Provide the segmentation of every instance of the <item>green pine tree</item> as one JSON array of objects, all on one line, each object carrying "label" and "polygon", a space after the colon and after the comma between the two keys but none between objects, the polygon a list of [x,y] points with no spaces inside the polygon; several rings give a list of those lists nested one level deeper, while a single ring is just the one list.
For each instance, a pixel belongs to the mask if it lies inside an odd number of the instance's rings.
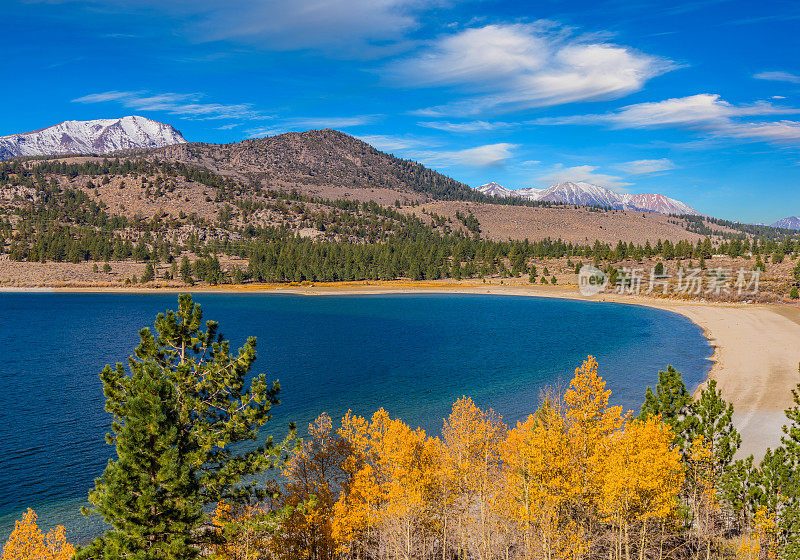
[{"label": "green pine tree", "polygon": [[692,425],[696,420],[691,411],[692,395],[688,391],[682,379],[682,374],[670,365],[667,370],[658,372],[658,383],[654,391],[649,385],[646,390],[645,399],[639,415],[639,419],[645,419],[651,416],[660,415],[665,423],[671,427],[675,435],[675,442],[679,449],[686,451],[691,443],[689,436]]},{"label": "green pine tree", "polygon": [[781,558],[796,560],[800,558],[800,480],[798,476],[800,469],[800,383],[792,391],[794,405],[785,411],[788,422],[783,428],[782,447],[777,451],[783,454],[780,461],[781,469],[781,494],[783,498],[783,505],[779,513],[779,528],[782,539],[785,543]]},{"label": "green pine tree", "polygon": [[81,558],[134,558],[138,560],[192,558],[203,533],[199,530],[204,517],[202,507],[223,500],[236,503],[264,497],[253,482],[242,483],[243,477],[251,477],[274,465],[290,440],[277,445],[268,437],[262,446],[247,445],[247,451],[233,452],[232,445],[257,440],[259,428],[271,418],[271,407],[278,404],[279,383],[268,386],[264,374],[254,377],[247,388],[245,381],[256,358],[256,340],[252,336],[237,353],[231,354],[229,342],[223,338],[215,321],[203,321],[201,309],[187,293],[179,296],[179,310],[157,315],[154,334],[146,327],[139,332],[140,343],[129,360],[128,374],[122,364],[107,366],[102,373],[107,410],[115,416],[108,442],[116,446],[118,459],[110,462],[89,500],[112,529],[83,552]]},{"label": "green pine tree", "polygon": [[713,467],[717,475],[721,475],[731,464],[734,456],[741,445],[741,437],[732,422],[733,410],[733,404],[724,400],[717,388],[717,381],[712,379],[701,392],[698,399],[691,403],[691,414],[697,419],[692,424],[690,430],[690,441],[698,437],[703,437],[705,442],[711,446]]},{"label": "green pine tree", "polygon": [[154,267],[152,263],[148,263],[145,267],[144,271],[142,274],[140,282],[143,284],[155,280],[155,272]]},{"label": "green pine tree", "polygon": [[78,558],[97,559],[183,560],[197,557],[198,549],[193,545],[197,527],[204,517],[196,472],[185,452],[190,446],[187,433],[181,431],[176,392],[160,367],[151,361],[132,366],[132,374],[126,377],[120,363],[115,370],[107,367],[103,374],[108,409],[115,417],[109,438],[116,446],[117,459],[110,462],[89,498],[95,509],[112,528],[79,553]]}]

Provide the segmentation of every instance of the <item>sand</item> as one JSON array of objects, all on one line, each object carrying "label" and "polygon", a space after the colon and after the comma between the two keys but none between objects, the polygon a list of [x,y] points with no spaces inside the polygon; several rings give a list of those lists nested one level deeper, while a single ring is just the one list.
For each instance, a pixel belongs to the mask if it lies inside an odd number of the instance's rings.
[{"label": "sand", "polygon": [[[193,292],[215,292],[226,291],[288,293],[310,295],[327,295],[397,293],[466,293],[550,297],[603,301],[647,306],[677,313],[687,317],[701,327],[715,349],[710,378],[716,379],[723,397],[735,405],[734,421],[742,436],[743,443],[740,455],[755,454],[758,459],[768,447],[774,448],[779,442],[785,417],[783,411],[792,404],[791,390],[800,382],[798,367],[800,363],[800,308],[787,305],[727,304],[604,294],[591,297],[582,297],[574,286],[510,286],[439,282],[401,282],[361,283],[357,282],[303,287],[281,285],[205,288]],[[64,291],[84,292],[134,291],[151,292],[155,290],[95,289],[65,289]],[[174,292],[186,290],[168,289]]]}]

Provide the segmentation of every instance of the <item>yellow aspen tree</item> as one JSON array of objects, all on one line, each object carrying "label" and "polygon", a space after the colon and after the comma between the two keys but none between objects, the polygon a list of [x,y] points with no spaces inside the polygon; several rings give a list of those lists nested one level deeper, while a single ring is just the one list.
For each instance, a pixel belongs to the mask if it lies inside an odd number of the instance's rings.
[{"label": "yellow aspen tree", "polygon": [[571,441],[570,447],[574,454],[573,460],[577,478],[576,482],[578,496],[576,506],[578,522],[585,525],[588,531],[592,530],[592,521],[595,517],[593,507],[599,493],[596,474],[594,470],[597,464],[593,459],[600,445],[624,424],[625,420],[620,406],[609,407],[610,390],[605,389],[605,382],[598,374],[598,365],[596,359],[590,355],[583,363],[581,367],[577,368],[564,397],[566,429]]},{"label": "yellow aspen tree", "polygon": [[232,505],[225,502],[220,502],[216,505],[212,518],[212,525],[219,538],[219,542],[213,546],[214,560],[258,560],[266,556],[270,549],[270,538],[277,528],[277,524],[271,521],[272,517],[270,508],[263,504],[247,505]]},{"label": "yellow aspen tree", "polygon": [[30,507],[22,518],[15,522],[15,527],[3,549],[0,559],[5,560],[70,560],[74,557],[75,551],[74,547],[66,541],[64,526],[58,526],[48,531],[47,535],[42,534],[37,524],[37,515]]},{"label": "yellow aspen tree", "polygon": [[630,558],[632,541],[631,528],[638,527],[639,531],[636,543],[640,559],[646,558],[647,531],[654,521],[662,522],[674,515],[678,497],[682,487],[684,473],[679,450],[672,448],[673,432],[657,417],[628,422],[624,429],[609,436],[602,444],[594,459],[600,485],[599,512],[604,520],[611,523],[616,528],[616,558]]},{"label": "yellow aspen tree", "polygon": [[706,555],[707,560],[711,557],[716,538],[717,520],[720,506],[716,491],[714,456],[712,445],[702,436],[698,436],[691,443],[687,460],[687,494],[697,535],[701,542],[705,543]]},{"label": "yellow aspen tree", "polygon": [[358,417],[346,416],[340,433],[352,443],[352,448],[361,457],[351,463],[355,468],[351,482],[334,507],[333,533],[340,544],[340,550],[349,553],[370,550],[380,555],[385,551],[389,558],[410,559],[424,544],[426,530],[430,525],[427,515],[430,510],[429,497],[435,490],[438,447],[420,428],[413,430],[400,420],[392,420],[382,408],[374,414],[368,424]]},{"label": "yellow aspen tree", "polygon": [[575,547],[576,527],[570,527],[569,504],[575,496],[576,483],[569,438],[566,433],[566,426],[558,404],[552,400],[546,400],[535,415],[530,416],[509,432],[501,448],[503,468],[503,487],[499,504],[505,518],[516,526],[520,541],[518,545],[522,558],[571,558]]},{"label": "yellow aspen tree", "polygon": [[350,444],[350,454],[344,459],[343,468],[349,480],[349,484],[345,487],[334,505],[331,531],[338,553],[358,557],[365,556],[374,530],[377,525],[376,512],[379,494],[372,467],[367,461],[369,448],[368,423],[363,417],[357,416],[348,411],[343,419],[338,434]]},{"label": "yellow aspen tree", "polygon": [[280,528],[271,542],[277,558],[313,558],[317,560],[329,560],[337,556],[336,548],[332,535],[333,508],[341,489],[349,482],[345,467],[351,451],[351,444],[335,432],[330,417],[323,413],[309,425],[308,436],[292,453],[282,472],[288,480],[278,504],[285,513]]},{"label": "yellow aspen tree", "polygon": [[453,511],[451,515],[458,542],[459,554],[463,558],[465,550],[469,548],[479,560],[491,559],[497,528],[495,516],[496,510],[492,504],[496,491],[496,482],[501,474],[500,445],[505,438],[507,427],[493,411],[481,411],[469,397],[463,397],[454,403],[451,414],[445,422],[443,429],[444,461],[448,464],[445,470],[452,476],[445,483],[452,495]]}]

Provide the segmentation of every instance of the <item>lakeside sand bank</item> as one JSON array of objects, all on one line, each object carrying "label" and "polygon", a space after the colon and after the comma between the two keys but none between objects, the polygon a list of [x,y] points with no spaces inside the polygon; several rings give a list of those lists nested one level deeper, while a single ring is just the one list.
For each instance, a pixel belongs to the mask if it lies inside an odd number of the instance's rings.
[{"label": "lakeside sand bank", "polygon": [[[197,293],[239,292],[244,293],[279,293],[305,295],[353,295],[407,293],[465,293],[563,298],[591,301],[604,301],[652,307],[681,314],[700,326],[715,349],[710,377],[716,379],[724,398],[733,403],[735,408],[734,421],[743,438],[742,454],[754,453],[759,458],[768,447],[775,447],[779,442],[785,417],[783,411],[792,404],[791,391],[800,380],[798,369],[800,358],[800,308],[787,305],[731,304],[699,302],[607,294],[584,298],[574,286],[535,286],[425,282],[352,282],[311,286],[255,285],[191,289]],[[55,292],[185,292],[187,289],[55,288]]]}]

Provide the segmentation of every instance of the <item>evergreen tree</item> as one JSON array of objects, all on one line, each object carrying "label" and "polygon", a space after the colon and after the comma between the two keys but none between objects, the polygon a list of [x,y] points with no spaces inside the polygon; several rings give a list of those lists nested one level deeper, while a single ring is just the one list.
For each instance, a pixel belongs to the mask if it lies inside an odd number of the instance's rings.
[{"label": "evergreen tree", "polygon": [[660,415],[665,423],[672,428],[675,438],[675,442],[679,449],[685,451],[691,443],[688,435],[693,424],[696,420],[691,411],[692,396],[688,391],[682,379],[682,374],[670,365],[666,371],[659,371],[658,376],[659,380],[655,392],[648,385],[645,396],[645,400],[638,418],[644,420],[651,416]]},{"label": "evergreen tree", "polygon": [[782,467],[782,482],[781,493],[785,503],[779,514],[779,529],[782,537],[786,544],[781,557],[794,560],[800,558],[800,474],[800,420],[800,383],[792,391],[794,405],[785,411],[788,424],[783,427],[782,448],[777,451],[783,455],[781,463]]},{"label": "evergreen tree", "polygon": [[160,367],[152,361],[132,365],[132,376],[126,377],[107,367],[103,375],[108,410],[114,414],[113,433],[108,438],[116,445],[117,459],[111,460],[89,499],[95,509],[112,528],[79,553],[79,558],[96,559],[180,560],[196,558],[198,551],[194,545],[194,531],[204,516],[196,472],[186,453],[190,446],[187,433],[180,429],[176,392]]},{"label": "evergreen tree", "polygon": [[194,281],[192,277],[192,268],[187,257],[183,256],[181,260],[180,271],[181,278],[183,282],[190,285],[194,285]]},{"label": "evergreen tree", "polygon": [[147,283],[155,279],[155,272],[154,267],[152,263],[148,263],[145,267],[144,272],[143,272],[140,280],[142,284]]},{"label": "evergreen tree", "polygon": [[135,558],[140,560],[191,558],[196,555],[204,506],[223,500],[237,504],[261,496],[254,483],[242,484],[241,479],[272,467],[288,441],[276,446],[270,437],[262,446],[248,446],[249,451],[233,453],[232,444],[256,440],[259,428],[271,418],[271,406],[278,404],[279,383],[268,387],[264,374],[254,377],[246,390],[244,382],[256,357],[256,340],[252,337],[233,355],[216,322],[203,322],[201,309],[187,293],[179,296],[179,310],[157,315],[154,334],[147,328],[140,330],[140,343],[129,360],[129,374],[121,364],[106,367],[101,374],[107,410],[115,416],[108,442],[117,446],[117,461],[111,461],[89,500],[113,528],[82,553],[82,558]]},{"label": "evergreen tree", "polygon": [[692,415],[697,419],[690,427],[690,441],[700,436],[710,446],[712,465],[716,475],[720,476],[730,465],[741,444],[741,437],[732,422],[733,404],[725,401],[717,389],[717,381],[712,379],[701,392],[699,398],[690,405]]}]

